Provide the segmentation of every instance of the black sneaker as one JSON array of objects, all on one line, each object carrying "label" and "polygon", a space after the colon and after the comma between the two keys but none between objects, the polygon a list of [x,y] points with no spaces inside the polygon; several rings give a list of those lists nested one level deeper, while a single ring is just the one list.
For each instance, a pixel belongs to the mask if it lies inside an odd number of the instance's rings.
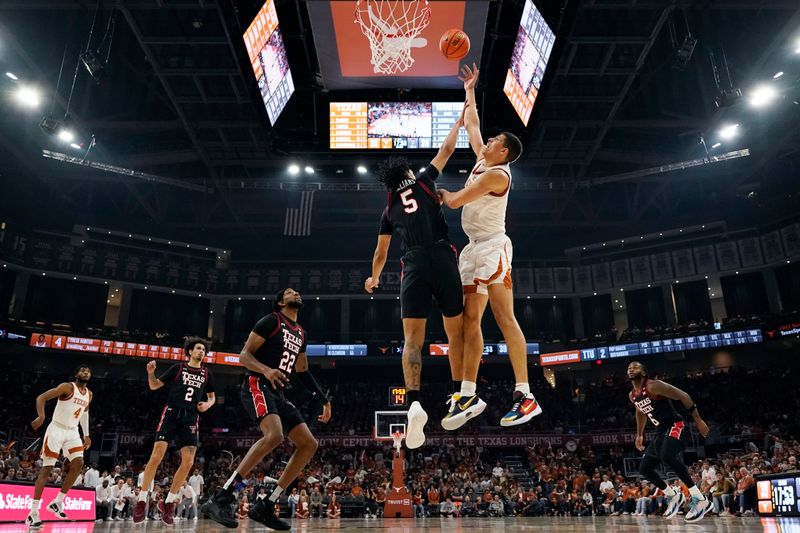
[{"label": "black sneaker", "polygon": [[248,514],[249,518],[273,530],[291,530],[291,525],[283,521],[276,516],[275,515],[275,503],[267,498],[263,498],[255,503]]},{"label": "black sneaker", "polygon": [[454,394],[450,400],[450,409],[447,415],[442,419],[441,424],[444,429],[450,431],[457,429],[464,425],[468,420],[481,414],[485,409],[487,404],[481,399],[477,395],[467,396],[458,395]]},{"label": "black sneaker", "polygon": [[234,528],[238,527],[238,523],[233,514],[232,506],[236,500],[234,495],[224,490],[219,490],[216,494],[205,503],[200,509],[203,516],[207,517],[224,526],[230,528]]}]

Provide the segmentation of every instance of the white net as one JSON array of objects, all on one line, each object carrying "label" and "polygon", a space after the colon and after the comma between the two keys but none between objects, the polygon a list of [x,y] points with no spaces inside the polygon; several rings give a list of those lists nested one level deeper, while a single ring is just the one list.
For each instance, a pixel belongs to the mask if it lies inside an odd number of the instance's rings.
[{"label": "white net", "polygon": [[393,446],[395,450],[399,452],[402,446],[402,441],[405,435],[401,432],[395,432],[392,436],[393,442]]},{"label": "white net", "polygon": [[359,24],[362,32],[369,40],[371,51],[371,62],[374,72],[390,75],[408,70],[415,62],[411,54],[412,48],[421,48],[427,45],[427,40],[418,36],[430,21],[430,8],[428,0],[357,0],[354,22]]}]

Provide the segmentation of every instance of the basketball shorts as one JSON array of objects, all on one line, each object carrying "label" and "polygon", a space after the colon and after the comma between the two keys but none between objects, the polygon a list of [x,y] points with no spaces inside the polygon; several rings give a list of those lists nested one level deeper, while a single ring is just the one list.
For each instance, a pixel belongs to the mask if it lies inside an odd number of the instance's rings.
[{"label": "basketball shorts", "polygon": [[188,410],[184,408],[176,407],[167,405],[162,412],[161,418],[156,430],[156,442],[163,441],[168,443],[174,441],[176,447],[181,448],[191,446],[197,447],[199,443],[198,435],[199,433],[199,416],[197,412]]},{"label": "basketball shorts", "polygon": [[444,317],[457,317],[463,310],[463,294],[459,278],[457,250],[450,242],[441,241],[433,246],[408,249],[402,258],[401,291],[401,318],[421,319],[427,318],[432,306],[432,298],[436,299]]},{"label": "basketball shorts", "polygon": [[511,269],[513,250],[511,240],[507,235],[503,234],[485,240],[471,241],[462,251],[459,264],[461,281],[465,294],[473,293],[488,294],[488,285],[503,284],[507,289],[512,289]]},{"label": "basketball shorts", "polygon": [[241,390],[241,398],[244,408],[258,426],[262,419],[268,415],[275,414],[280,418],[284,435],[287,435],[292,429],[306,422],[299,410],[294,404],[287,400],[282,392],[275,392],[270,382],[262,376],[245,375]]},{"label": "basketball shorts", "polygon": [[690,430],[684,421],[678,421],[665,430],[661,431],[647,447],[644,455],[650,457],[657,459],[667,456],[676,456],[680,458],[690,438]]},{"label": "basketball shorts", "polygon": [[71,461],[79,457],[83,457],[84,446],[77,427],[73,428],[68,428],[51,422],[46,429],[42,446],[41,457],[43,462],[43,466],[54,466],[61,453],[62,455]]}]

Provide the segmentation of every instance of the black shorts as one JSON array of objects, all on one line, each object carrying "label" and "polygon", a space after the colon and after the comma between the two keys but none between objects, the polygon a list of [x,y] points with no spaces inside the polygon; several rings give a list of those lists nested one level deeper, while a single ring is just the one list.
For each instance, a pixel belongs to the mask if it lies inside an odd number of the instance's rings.
[{"label": "black shorts", "polygon": [[401,318],[428,318],[433,298],[435,298],[444,317],[454,317],[463,312],[463,292],[458,265],[457,251],[453,245],[444,240],[430,247],[413,249],[406,252],[401,260],[402,266],[401,289]]},{"label": "black shorts", "polygon": [[654,458],[659,459],[666,456],[674,456],[681,457],[690,438],[690,430],[685,421],[678,421],[665,430],[660,431],[653,441],[646,448],[644,455]]},{"label": "black shorts", "polygon": [[246,411],[258,426],[265,416],[276,413],[280,418],[284,435],[288,435],[290,431],[299,425],[305,423],[305,419],[295,405],[286,399],[282,392],[275,392],[269,381],[264,376],[250,376],[246,375],[241,388],[241,399]]},{"label": "black shorts", "polygon": [[167,405],[162,412],[161,418],[156,430],[156,442],[163,441],[167,442],[174,441],[176,446],[180,448],[188,446],[198,446],[199,420],[199,416],[197,412],[178,407],[175,407]]}]

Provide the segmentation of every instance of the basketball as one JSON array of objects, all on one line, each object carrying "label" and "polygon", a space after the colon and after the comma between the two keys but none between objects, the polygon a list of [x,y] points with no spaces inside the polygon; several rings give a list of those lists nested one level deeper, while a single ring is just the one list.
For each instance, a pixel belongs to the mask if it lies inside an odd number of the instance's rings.
[{"label": "basketball", "polygon": [[440,50],[447,59],[454,60],[459,60],[466,56],[470,48],[470,41],[468,36],[462,30],[456,29],[450,29],[444,33],[440,39]]}]

